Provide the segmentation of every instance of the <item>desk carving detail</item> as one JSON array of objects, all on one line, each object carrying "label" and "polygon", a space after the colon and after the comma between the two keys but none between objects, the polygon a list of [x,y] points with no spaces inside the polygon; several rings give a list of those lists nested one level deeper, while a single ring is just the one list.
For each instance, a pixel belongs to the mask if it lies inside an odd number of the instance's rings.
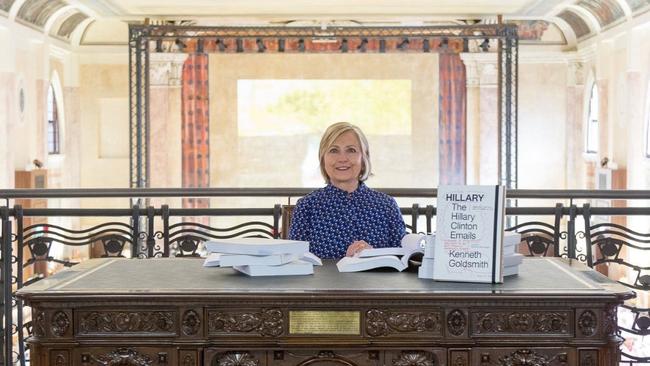
[{"label": "desk carving detail", "polygon": [[107,311],[105,312],[97,311],[86,313],[81,313],[81,318],[79,326],[79,334],[114,333],[170,333],[174,332],[175,324],[175,313],[171,311]]},{"label": "desk carving detail", "polygon": [[438,364],[435,357],[432,353],[423,351],[403,351],[397,359],[392,359],[392,366],[435,366]]},{"label": "desk carving detail", "polygon": [[58,311],[52,316],[51,326],[51,330],[52,334],[58,337],[63,337],[67,332],[70,326],[70,321],[66,313],[62,311]]},{"label": "desk carving detail", "polygon": [[597,320],[596,315],[592,310],[588,310],[581,313],[578,322],[578,327],[582,335],[587,337],[592,336],[595,334],[597,326]]},{"label": "desk carving detail", "polygon": [[45,328],[45,312],[40,310],[34,309],[34,312],[33,331],[34,336],[39,337],[45,337],[46,333]]},{"label": "desk carving detail", "polygon": [[460,336],[464,333],[466,325],[466,317],[464,313],[457,309],[449,313],[447,317],[447,328],[449,333],[455,336]]},{"label": "desk carving detail", "polygon": [[472,314],[473,334],[514,334],[567,335],[569,332],[569,326],[570,312],[564,312],[533,311],[521,312],[517,311],[511,312],[477,312]]},{"label": "desk carving detail", "polygon": [[247,333],[258,332],[261,336],[272,337],[276,337],[282,335],[284,331],[284,323],[282,310],[276,309],[264,309],[260,312],[236,312],[214,311],[209,311],[208,316],[208,333],[211,335],[218,335],[226,333],[230,334],[235,333]]},{"label": "desk carving detail", "polygon": [[183,334],[188,335],[193,335],[197,334],[201,327],[201,320],[199,314],[193,310],[189,310],[184,313],[182,323],[182,328]]},{"label": "desk carving detail", "polygon": [[226,352],[216,356],[216,366],[259,366],[260,361],[256,359],[248,352]]},{"label": "desk carving detail", "polygon": [[493,353],[483,353],[480,357],[480,365],[483,366],[568,366],[569,358],[568,354],[564,351],[556,352],[549,350],[543,351],[548,354],[545,354],[529,349],[516,349],[511,352],[504,353],[497,351]]},{"label": "desk carving detail", "polygon": [[81,355],[81,359],[83,364],[95,363],[104,366],[150,366],[153,361],[149,356],[142,354],[131,348],[119,348],[112,352],[95,356],[87,353]]},{"label": "desk carving detail", "polygon": [[387,336],[393,333],[418,332],[418,333],[427,332],[427,335],[441,335],[441,312],[394,312],[386,310],[372,309],[366,312],[366,330],[369,335],[374,337]]}]

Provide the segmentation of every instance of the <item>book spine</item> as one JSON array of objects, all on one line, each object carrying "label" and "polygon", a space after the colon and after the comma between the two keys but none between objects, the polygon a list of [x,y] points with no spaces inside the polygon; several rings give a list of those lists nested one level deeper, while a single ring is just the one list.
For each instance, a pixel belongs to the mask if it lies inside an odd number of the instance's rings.
[{"label": "book spine", "polygon": [[497,239],[498,231],[498,223],[500,211],[499,208],[499,186],[496,184],[495,189],[494,198],[495,196],[494,209],[493,236],[492,255],[492,283],[496,283],[497,278],[496,267],[499,262],[497,258],[497,249],[498,241],[497,243],[498,237]]}]

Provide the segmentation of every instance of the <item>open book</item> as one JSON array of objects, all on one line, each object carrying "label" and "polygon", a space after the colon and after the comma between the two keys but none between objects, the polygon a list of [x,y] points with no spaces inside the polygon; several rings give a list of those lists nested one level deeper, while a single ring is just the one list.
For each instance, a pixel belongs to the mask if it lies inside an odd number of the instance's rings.
[{"label": "open book", "polygon": [[366,249],[362,251],[354,257],[345,257],[337,262],[337,267],[340,272],[356,272],[385,267],[393,268],[399,271],[402,271],[407,268],[411,259],[416,257],[420,257],[424,254],[425,242],[425,235],[417,234],[407,234],[402,238],[401,247],[379,248]]}]

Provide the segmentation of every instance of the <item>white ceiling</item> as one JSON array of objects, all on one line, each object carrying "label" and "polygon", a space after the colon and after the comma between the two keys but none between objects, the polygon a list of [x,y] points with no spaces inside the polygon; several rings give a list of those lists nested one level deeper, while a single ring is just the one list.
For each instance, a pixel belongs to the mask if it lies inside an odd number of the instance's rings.
[{"label": "white ceiling", "polygon": [[519,15],[542,15],[532,13],[539,7],[548,8],[549,4],[556,5],[564,1],[561,0],[359,0],[182,0],[71,0],[70,3],[75,3],[90,10],[99,17],[137,18],[148,17],[173,18],[184,17],[222,17],[226,16],[271,17],[275,18],[285,16],[305,18],[342,17],[350,19],[352,17],[358,18],[383,16],[388,17],[407,17],[474,16],[493,16],[499,14],[514,16]]}]

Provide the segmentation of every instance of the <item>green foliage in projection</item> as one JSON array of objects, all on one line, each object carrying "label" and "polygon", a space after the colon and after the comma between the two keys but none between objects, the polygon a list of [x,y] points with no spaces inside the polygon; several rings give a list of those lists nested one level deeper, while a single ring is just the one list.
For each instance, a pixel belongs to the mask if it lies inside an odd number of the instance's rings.
[{"label": "green foliage in projection", "polygon": [[411,80],[333,80],[323,81],[313,80],[308,87],[303,87],[291,90],[279,97],[276,102],[267,106],[267,113],[277,116],[281,116],[284,121],[293,125],[302,125],[304,131],[320,132],[331,123],[339,121],[347,121],[359,125],[367,134],[410,134],[411,118]]}]

